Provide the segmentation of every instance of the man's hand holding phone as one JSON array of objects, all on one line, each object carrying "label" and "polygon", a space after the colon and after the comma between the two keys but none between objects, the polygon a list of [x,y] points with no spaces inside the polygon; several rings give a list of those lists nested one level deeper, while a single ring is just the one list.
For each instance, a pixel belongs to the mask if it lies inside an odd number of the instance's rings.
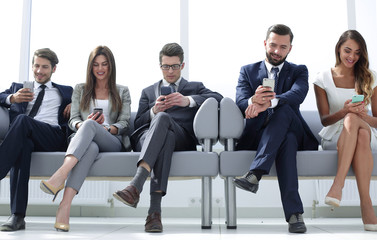
[{"label": "man's hand holding phone", "polygon": [[10,102],[13,104],[14,103],[31,102],[32,101],[34,97],[34,93],[32,92],[27,88],[20,88],[16,93],[12,94],[10,98]]},{"label": "man's hand holding phone", "polygon": [[261,85],[256,89],[255,93],[252,97],[252,104],[249,105],[245,112],[245,117],[248,118],[253,118],[258,116],[260,112],[266,111],[271,105],[271,100],[274,99],[276,94],[272,90],[274,85],[271,86],[266,84],[265,86]]},{"label": "man's hand holding phone", "polygon": [[252,98],[252,103],[256,103],[262,105],[264,105],[268,103],[268,107],[269,107],[271,102],[270,101],[275,98],[275,93],[271,87],[266,85],[267,86],[264,86],[260,85],[256,90],[254,95]]}]

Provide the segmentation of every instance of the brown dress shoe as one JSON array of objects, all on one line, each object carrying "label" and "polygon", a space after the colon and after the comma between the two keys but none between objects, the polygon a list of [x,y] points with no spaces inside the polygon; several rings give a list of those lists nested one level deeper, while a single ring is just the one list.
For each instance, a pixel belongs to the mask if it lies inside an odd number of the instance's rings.
[{"label": "brown dress shoe", "polygon": [[129,185],[124,189],[120,191],[115,192],[113,195],[116,199],[120,201],[129,206],[136,208],[139,201],[140,195],[139,191],[133,185]]},{"label": "brown dress shoe", "polygon": [[161,214],[157,212],[153,212],[152,214],[148,215],[147,220],[146,218],[145,231],[148,232],[162,232],[163,228],[161,220]]}]

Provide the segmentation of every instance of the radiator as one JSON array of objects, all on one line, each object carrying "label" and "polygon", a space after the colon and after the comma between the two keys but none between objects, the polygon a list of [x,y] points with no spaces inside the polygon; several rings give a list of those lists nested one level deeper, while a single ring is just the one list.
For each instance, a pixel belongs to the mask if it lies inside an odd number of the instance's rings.
[{"label": "radiator", "polygon": [[[355,179],[346,179],[344,188],[343,189],[342,193],[341,206],[359,206],[360,204],[359,194],[358,191],[356,181]],[[316,187],[317,198],[318,202],[318,206],[325,206],[324,200],[333,182],[333,180],[317,180]],[[373,205],[377,205],[377,181],[373,180],[370,185],[370,194]]]},{"label": "radiator", "polygon": [[[112,193],[110,190],[110,181],[85,181],[78,195],[74,199],[72,204],[77,205],[109,205],[108,201],[112,198]],[[53,196],[45,193],[39,188],[40,180],[29,180],[29,204],[41,205],[49,204],[58,205],[63,197],[63,189],[58,195],[54,203],[52,202]],[[5,203],[9,204],[10,198],[9,182],[9,178],[5,178],[0,181],[0,203],[5,204]]]}]

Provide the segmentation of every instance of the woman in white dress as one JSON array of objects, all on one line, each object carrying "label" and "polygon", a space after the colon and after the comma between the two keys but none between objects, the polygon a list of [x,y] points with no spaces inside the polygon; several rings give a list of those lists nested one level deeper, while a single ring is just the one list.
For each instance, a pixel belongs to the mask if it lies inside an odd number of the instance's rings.
[{"label": "woman in white dress", "polygon": [[[314,87],[318,109],[322,123],[324,127],[319,133],[322,138],[322,147],[324,150],[329,149],[337,149],[338,153],[338,169],[332,185],[325,199],[325,203],[333,207],[337,207],[341,204],[342,192],[346,176],[351,165],[355,174],[360,197],[361,214],[365,230],[373,231],[377,231],[377,218],[374,212],[369,192],[371,176],[373,167],[373,161],[372,150],[377,150],[377,132],[375,128],[377,127],[377,91],[374,73],[369,68],[369,63],[367,49],[365,41],[359,32],[352,30],[348,30],[342,34],[335,48],[336,60],[336,66],[317,75],[314,83]],[[353,95],[363,95],[364,100],[355,103],[351,100]],[[368,109],[369,105],[371,108],[372,115],[368,115]]]}]

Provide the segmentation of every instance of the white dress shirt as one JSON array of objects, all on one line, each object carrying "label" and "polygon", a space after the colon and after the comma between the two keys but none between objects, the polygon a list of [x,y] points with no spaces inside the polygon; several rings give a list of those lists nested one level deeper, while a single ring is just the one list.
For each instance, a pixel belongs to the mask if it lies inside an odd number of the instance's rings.
[{"label": "white dress shirt", "polygon": [[[46,82],[45,94],[43,100],[39,109],[34,119],[51,125],[55,125],[59,126],[58,117],[59,112],[59,108],[62,102],[62,98],[58,89],[53,86],[51,81]],[[43,89],[39,88],[42,85],[34,80],[34,97],[32,101],[28,103],[27,108],[25,113],[27,116],[30,112],[34,104],[39,93]],[[7,97],[6,101],[10,106],[10,99],[12,94]]]}]

